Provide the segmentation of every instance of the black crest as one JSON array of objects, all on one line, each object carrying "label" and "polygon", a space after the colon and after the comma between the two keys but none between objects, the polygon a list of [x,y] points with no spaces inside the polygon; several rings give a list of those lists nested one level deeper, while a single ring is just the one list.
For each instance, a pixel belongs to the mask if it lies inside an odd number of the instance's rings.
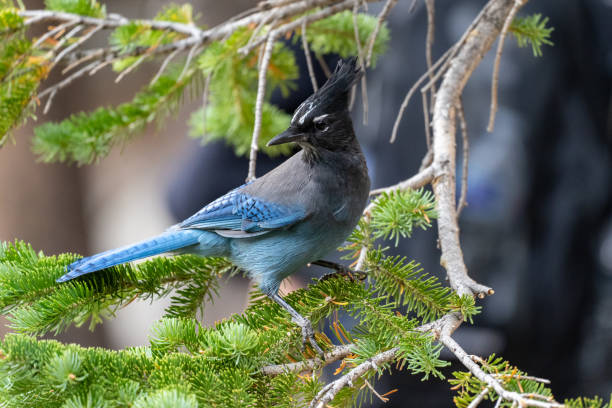
[{"label": "black crest", "polygon": [[337,65],[333,73],[323,86],[307,99],[297,108],[291,121],[291,125],[299,126],[312,120],[313,118],[321,115],[344,111],[348,108],[348,95],[351,88],[363,75],[363,71],[359,65],[356,57],[352,57],[346,60],[340,60]]}]

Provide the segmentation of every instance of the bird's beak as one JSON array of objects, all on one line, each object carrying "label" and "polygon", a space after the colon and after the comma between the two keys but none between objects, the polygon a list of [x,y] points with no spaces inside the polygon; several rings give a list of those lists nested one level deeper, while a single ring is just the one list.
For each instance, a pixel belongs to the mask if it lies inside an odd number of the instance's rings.
[{"label": "bird's beak", "polygon": [[293,142],[297,142],[303,140],[304,136],[301,132],[300,134],[290,127],[288,129],[272,138],[267,144],[268,146],[278,145]]}]

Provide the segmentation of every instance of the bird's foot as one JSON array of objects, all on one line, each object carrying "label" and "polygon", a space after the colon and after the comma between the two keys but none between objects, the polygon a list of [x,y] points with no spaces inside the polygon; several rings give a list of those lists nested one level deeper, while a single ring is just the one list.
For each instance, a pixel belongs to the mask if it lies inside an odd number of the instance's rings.
[{"label": "bird's foot", "polygon": [[324,359],[324,352],[318,344],[314,336],[314,331],[311,322],[305,318],[300,319],[294,319],[294,321],[297,325],[301,327],[302,331],[302,343],[301,350],[303,351],[308,341],[312,347],[317,354],[321,359]]},{"label": "bird's foot", "polygon": [[325,267],[336,271],[325,275],[318,279],[322,281],[329,279],[336,276],[340,276],[345,277],[353,281],[362,281],[366,279],[367,273],[362,271],[356,270],[351,269],[341,264],[329,261],[322,260],[318,260],[311,263],[312,264]]}]

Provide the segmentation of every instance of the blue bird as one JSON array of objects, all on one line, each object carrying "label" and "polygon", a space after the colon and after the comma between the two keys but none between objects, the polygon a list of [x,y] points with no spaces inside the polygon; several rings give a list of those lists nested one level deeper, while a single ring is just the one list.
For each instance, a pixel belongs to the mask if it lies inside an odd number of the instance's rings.
[{"label": "blue bird", "polygon": [[311,323],[282,299],[278,293],[280,282],[307,264],[319,260],[342,243],[356,226],[367,202],[370,185],[366,162],[354,132],[348,109],[348,95],[351,88],[364,74],[354,58],[339,62],[328,81],[296,109],[288,129],[270,140],[268,146],[294,142],[302,148],[297,153],[267,174],[233,190],[209,204],[193,215],[160,235],[144,241],[81,259],[67,266],[67,273],[56,281],[63,282],[119,264],[167,252],[226,257],[243,270],[258,283],[260,290],[285,309],[302,329],[303,342],[308,341],[318,353],[323,354],[315,340]]}]

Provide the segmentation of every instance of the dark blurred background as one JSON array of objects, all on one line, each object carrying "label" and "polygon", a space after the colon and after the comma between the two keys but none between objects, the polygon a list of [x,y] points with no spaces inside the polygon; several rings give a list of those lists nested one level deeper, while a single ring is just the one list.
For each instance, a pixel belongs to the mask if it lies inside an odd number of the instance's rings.
[{"label": "dark blurred background", "polygon": [[[493,53],[489,53],[466,87],[463,98],[470,139],[468,205],[460,218],[461,238],[470,275],[495,289],[495,295],[480,302],[484,310],[471,328],[464,324],[455,335],[470,354],[498,353],[531,374],[552,379],[557,398],[598,394],[606,397],[612,390],[612,223],[612,24],[612,0],[531,0],[520,14],[541,13],[551,20],[553,47],[543,46],[543,57],[534,58],[529,48],[519,49],[513,39],[506,41],[500,75],[500,105],[494,133],[487,133]],[[30,126],[19,131],[14,145],[0,149],[0,173],[15,176],[1,178],[0,240],[24,239],[48,254],[69,251],[87,254],[125,244],[158,233],[243,181],[247,170],[247,160],[235,158],[231,149],[221,143],[202,146],[186,137],[186,120],[196,101],[159,131],[152,128],[96,165],[82,168],[37,164],[29,149]],[[425,70],[426,15],[422,1],[410,12],[408,1],[398,3],[390,15],[391,49],[368,74],[369,125],[361,124],[361,103],[356,100],[354,118],[357,134],[366,151],[374,188],[396,183],[417,171],[426,149],[421,102],[417,96],[406,110],[395,145],[388,144],[393,122],[406,91]],[[71,112],[126,100],[155,74],[157,67],[150,66],[114,85],[112,72],[106,71],[95,81],[81,80],[58,96],[48,119],[57,120]],[[66,340],[117,348],[146,343],[149,325],[163,314],[164,302],[132,304],[92,333],[76,329],[61,336]],[[404,373],[397,373],[376,385],[381,394],[393,388],[401,389],[385,406],[441,407],[452,404],[448,383],[436,380],[425,383]],[[485,1],[437,0],[434,56],[440,56],[466,29]],[[433,229],[404,241],[396,251],[422,263],[426,271],[443,276]],[[206,309],[205,322],[210,323],[245,307],[248,282],[239,278],[227,283],[218,301]],[[212,26],[255,2],[215,2],[211,0],[196,4],[204,22]],[[108,10],[132,17],[151,17],[164,5],[163,1],[106,2]],[[296,50],[302,73],[298,91],[288,98],[272,96],[275,103],[290,112],[312,91],[305,69],[302,50]],[[257,167],[260,175],[280,162],[262,157]],[[283,289],[287,291],[309,280],[311,273],[293,278]],[[376,14],[382,5],[370,5],[370,12]]]}]

